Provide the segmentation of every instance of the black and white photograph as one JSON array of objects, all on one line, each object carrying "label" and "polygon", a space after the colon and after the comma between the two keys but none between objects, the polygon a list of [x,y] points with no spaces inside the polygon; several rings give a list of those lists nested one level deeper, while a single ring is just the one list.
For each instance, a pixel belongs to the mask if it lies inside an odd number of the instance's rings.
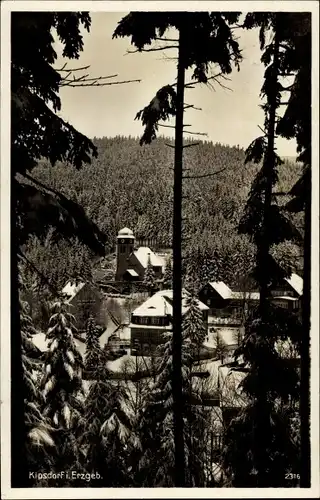
[{"label": "black and white photograph", "polygon": [[319,133],[318,92],[319,4],[314,1],[249,2],[7,1],[1,3],[1,477],[3,499],[32,498],[209,497],[258,498],[264,496],[318,498],[320,493],[319,472]]}]

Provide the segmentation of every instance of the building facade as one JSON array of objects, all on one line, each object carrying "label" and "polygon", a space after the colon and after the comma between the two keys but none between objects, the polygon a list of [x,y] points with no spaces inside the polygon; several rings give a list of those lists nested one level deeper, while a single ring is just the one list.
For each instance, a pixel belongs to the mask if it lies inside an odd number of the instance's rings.
[{"label": "building facade", "polygon": [[115,281],[142,281],[148,264],[149,258],[153,269],[156,280],[160,280],[163,276],[165,264],[163,256],[161,256],[155,253],[148,247],[143,247],[135,248],[135,238],[133,232],[128,228],[124,228],[119,231],[117,238],[116,255],[117,260]]},{"label": "building facade", "polygon": [[[199,299],[209,307],[209,314],[217,324],[227,324],[231,326],[235,326],[243,322],[247,312],[259,302],[260,296],[259,291],[232,291],[224,282],[209,282],[199,291]],[[271,301],[276,305],[294,311],[298,312],[301,306],[301,299],[303,291],[303,281],[301,277],[293,273],[290,277],[282,280],[275,286],[271,289]]]},{"label": "building facade", "polygon": [[87,321],[89,316],[93,316],[96,324],[102,327],[106,326],[107,321],[103,298],[98,288],[88,283],[80,282],[82,283],[74,283],[68,282],[63,289],[62,292],[66,297],[67,301],[70,305],[70,313],[74,315],[76,320],[76,326],[79,331],[85,330]]},{"label": "building facade", "polygon": [[[165,341],[165,333],[172,330],[172,302],[173,294],[172,290],[161,290],[156,293],[132,312],[130,325],[131,333],[131,349],[133,354],[147,356],[156,355],[156,347]],[[208,327],[208,307],[200,301],[198,301],[198,306],[202,313],[206,331]],[[182,307],[182,314],[184,315],[188,309],[186,303],[187,293],[183,290]]]}]

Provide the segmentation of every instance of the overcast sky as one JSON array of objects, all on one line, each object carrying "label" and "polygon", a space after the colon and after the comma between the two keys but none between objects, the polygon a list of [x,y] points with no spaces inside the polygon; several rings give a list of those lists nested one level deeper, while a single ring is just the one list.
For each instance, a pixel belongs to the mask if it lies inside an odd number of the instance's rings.
[{"label": "overcast sky", "polygon": [[[176,61],[169,59],[176,56],[176,50],[169,50],[162,52],[127,54],[127,50],[133,50],[129,39],[111,39],[119,20],[127,13],[105,12],[91,13],[92,19],[90,33],[83,32],[84,48],[79,60],[68,62],[68,67],[90,66],[89,72],[92,77],[118,74],[117,80],[142,79],[141,83],[133,83],[122,85],[101,87],[61,88],[62,109],[61,115],[81,132],[91,138],[96,137],[123,135],[141,136],[143,130],[141,122],[134,120],[137,111],[146,106],[161,86],[174,82],[176,75]],[[244,53],[240,71],[235,70],[230,76],[231,80],[225,84],[233,90],[223,89],[216,83],[213,89],[203,84],[187,91],[185,101],[201,108],[203,111],[187,110],[184,123],[192,124],[191,130],[208,134],[208,139],[220,143],[240,146],[246,148],[252,140],[261,133],[257,125],[263,125],[263,113],[259,106],[261,102],[259,96],[264,69],[260,61],[260,51],[257,31],[253,30],[247,31],[239,30],[239,44]],[[278,154],[285,156],[295,156],[295,142],[277,139]],[[172,135],[171,129],[161,129],[161,134]],[[65,61],[60,57],[56,67],[61,67]],[[55,46],[59,54],[59,44]]]}]

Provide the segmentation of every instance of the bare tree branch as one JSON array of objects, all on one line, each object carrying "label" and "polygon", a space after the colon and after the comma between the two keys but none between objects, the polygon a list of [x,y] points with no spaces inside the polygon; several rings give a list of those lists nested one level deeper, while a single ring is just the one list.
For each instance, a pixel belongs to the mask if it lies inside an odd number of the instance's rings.
[{"label": "bare tree branch", "polygon": [[[174,125],[158,124],[159,127],[161,127],[175,129],[175,126]],[[187,125],[183,125],[183,127],[189,127],[193,125],[185,124]]]},{"label": "bare tree branch", "polygon": [[173,39],[162,37],[155,37],[154,39],[159,41],[174,42],[178,43],[180,41],[177,39]]},{"label": "bare tree branch", "polygon": [[172,125],[158,124],[159,127],[168,128],[175,129],[175,127],[176,126]]},{"label": "bare tree branch", "polygon": [[262,131],[265,136],[267,135],[266,131],[259,125],[258,124],[258,128]]},{"label": "bare tree branch", "polygon": [[226,167],[224,168],[214,172],[200,175],[190,176],[183,176],[183,179],[190,179],[203,178],[216,175],[222,172],[228,168],[229,167]]},{"label": "bare tree branch", "polygon": [[188,131],[186,130],[182,132],[189,134],[194,135],[208,136],[208,134],[206,133],[198,132]]},{"label": "bare tree branch", "polygon": [[177,45],[167,45],[169,46],[161,47],[157,47],[146,49],[127,50],[126,53],[127,54],[137,53],[144,52],[152,52],[165,50],[170,49],[177,49],[180,47]]},{"label": "bare tree branch", "polygon": [[184,145],[183,148],[186,148],[199,145],[201,143],[197,142],[199,143],[193,143]]},{"label": "bare tree branch", "polygon": [[202,108],[199,108],[191,104],[185,104],[184,108],[185,110],[188,109],[192,109],[200,111],[202,111]]},{"label": "bare tree branch", "polygon": [[67,74],[61,78],[59,85],[61,87],[83,87],[106,86],[124,84],[128,83],[141,82],[141,80],[139,79],[123,81],[107,82],[105,81],[117,77],[119,74],[114,74],[110,75],[95,77],[90,77],[89,73],[78,76],[75,76],[74,72],[82,71],[87,69],[91,66],[87,66],[76,68],[66,68],[66,63],[62,68],[57,70],[59,72],[66,72]]},{"label": "bare tree branch", "polygon": [[[215,79],[216,83],[218,83],[218,85],[226,90],[233,92],[233,89],[223,84],[217,79]],[[214,89],[211,83],[210,86]]]},{"label": "bare tree branch", "polygon": [[66,72],[72,72],[84,70],[88,69],[90,66],[90,65],[82,67],[70,69],[68,68],[67,70],[66,67],[67,63],[65,63],[61,69],[56,69],[56,71],[61,72],[65,71]]},{"label": "bare tree branch", "polygon": [[118,74],[111,75],[105,76],[101,76],[93,78],[86,78],[90,75],[88,74],[75,78],[74,76],[73,80],[67,80],[68,76],[64,78],[63,77],[63,81],[69,81],[72,83],[79,81],[82,81],[84,78],[86,82],[95,81],[103,79],[107,79],[114,78],[118,76]]},{"label": "bare tree branch", "polygon": [[131,83],[140,82],[142,80],[138,79],[136,80],[119,81],[113,82],[104,82],[100,83],[97,81],[90,83],[76,83],[78,82],[72,83],[68,83],[64,85],[60,85],[62,86],[69,87],[92,87],[96,86],[98,87],[115,85]]},{"label": "bare tree branch", "polygon": [[[209,81],[211,80],[215,80],[220,77],[226,80],[230,81],[230,79],[225,76],[222,72],[217,73],[217,74],[207,78],[207,82],[196,81],[198,80],[188,82],[185,84],[185,88],[187,88],[190,86],[192,86],[198,84],[205,84]],[[172,84],[175,85],[177,84]]]}]

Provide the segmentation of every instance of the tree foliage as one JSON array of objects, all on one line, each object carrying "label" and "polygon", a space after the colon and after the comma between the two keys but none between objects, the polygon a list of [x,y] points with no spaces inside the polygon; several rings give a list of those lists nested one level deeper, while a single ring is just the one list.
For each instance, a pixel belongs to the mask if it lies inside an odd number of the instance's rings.
[{"label": "tree foliage", "polygon": [[[169,139],[159,138],[149,146],[139,147],[138,139],[121,137],[111,139],[103,138],[94,141],[98,149],[98,158],[78,171],[73,167],[58,163],[50,172],[45,162],[40,162],[33,172],[34,176],[42,182],[61,191],[69,198],[82,205],[88,215],[107,236],[106,249],[114,250],[118,229],[126,226],[132,229],[137,239],[153,239],[158,249],[170,247],[172,235],[172,173],[170,169],[173,159],[172,150],[164,145]],[[203,285],[208,279],[221,279],[233,285],[254,263],[255,248],[246,235],[237,235],[237,228],[246,200],[248,189],[257,171],[257,166],[250,162],[244,170],[244,150],[210,142],[201,142],[198,146],[190,148],[184,158],[185,166],[193,174],[205,174],[208,170],[208,165],[223,172],[213,177],[194,179],[189,179],[184,189],[183,209],[185,218],[184,228],[185,240],[183,246],[183,271],[195,282],[198,278]],[[56,273],[59,288],[64,287],[63,276],[73,277],[82,266],[81,261],[88,262],[92,259],[92,253],[80,248],[80,244],[74,241],[57,243],[53,233],[50,238],[50,245],[45,246],[45,239],[29,239],[25,255],[49,278]],[[279,172],[279,180],[275,189],[288,192],[301,173],[301,165],[286,161]],[[300,229],[303,225],[300,214],[293,214],[287,217]],[[162,181],[158,183],[151,182],[155,163]],[[68,264],[64,262],[63,255],[67,255]],[[44,265],[48,256],[48,265]]]},{"label": "tree foliage", "polygon": [[[173,400],[172,391],[173,358],[172,353],[172,333],[168,332],[165,337],[165,343],[159,347],[159,355],[157,363],[157,377],[145,404],[142,410],[140,426],[140,438],[142,450],[142,455],[140,461],[140,476],[145,478],[143,482],[143,486],[172,487],[175,483],[174,468],[175,464],[174,453]],[[182,352],[183,409],[186,467],[186,477],[188,486],[198,486],[204,482],[201,473],[203,469],[202,456],[204,443],[200,436],[203,429],[201,410],[193,404],[200,399],[198,395],[192,388],[191,375],[192,353],[190,338],[184,337]]]},{"label": "tree foliage", "polygon": [[155,275],[151,261],[150,255],[149,253],[147,262],[147,266],[145,270],[143,281],[148,289],[151,296],[155,286]]},{"label": "tree foliage", "polygon": [[52,304],[52,314],[49,321],[49,327],[47,332],[48,346],[44,363],[44,374],[41,382],[44,401],[43,408],[43,413],[49,420],[51,424],[56,430],[56,457],[54,465],[55,470],[69,470],[73,467],[79,471],[82,466],[82,455],[79,444],[79,435],[83,429],[83,399],[85,395],[83,386],[82,377],[83,362],[74,340],[73,335],[75,328],[73,324],[75,319],[68,311],[69,305],[60,301]]},{"label": "tree foliage", "polygon": [[22,342],[22,358],[24,390],[23,389],[25,413],[24,417],[26,425],[27,434],[26,453],[28,465],[31,470],[44,466],[49,468],[52,464],[52,450],[55,444],[52,433],[53,429],[48,420],[42,413],[42,408],[43,400],[39,384],[39,376],[41,373],[41,366],[36,359],[35,347],[32,341],[32,337],[37,333],[33,325],[28,309],[28,304],[24,301],[20,300],[20,318]]},{"label": "tree foliage", "polygon": [[86,341],[85,362],[85,366],[86,370],[90,371],[95,370],[96,366],[99,361],[100,353],[100,346],[98,333],[95,322],[94,318],[91,316],[89,316],[86,327]]},{"label": "tree foliage", "polygon": [[172,263],[170,255],[166,260],[164,273],[163,278],[163,285],[164,289],[172,289],[172,278],[173,280],[172,271]]},{"label": "tree foliage", "polygon": [[[44,228],[39,223],[39,217],[47,227],[56,225],[58,233],[69,236],[76,234],[97,252],[104,252],[103,243],[103,235],[89,220],[82,207],[73,202],[57,191],[30,181],[29,172],[45,157],[52,164],[61,161],[74,165],[78,168],[91,161],[91,156],[97,156],[97,151],[93,143],[71,125],[63,120],[57,113],[61,108],[59,93],[61,75],[53,66],[57,58],[53,45],[55,41],[51,30],[55,30],[63,46],[63,57],[77,59],[84,45],[80,31],[81,25],[89,32],[91,21],[88,13],[36,12],[13,12],[12,19],[11,110],[12,139],[11,158],[11,168],[17,204],[16,210],[19,215],[20,231],[20,242],[24,242],[29,234]],[[37,225],[34,224],[34,217],[37,217]]]},{"label": "tree foliage", "polygon": [[126,405],[129,399],[123,384],[110,380],[106,364],[109,353],[102,351],[96,363],[96,368],[94,378],[91,383],[86,399],[86,408],[84,416],[86,423],[86,428],[83,436],[82,443],[85,450],[85,459],[86,469],[90,472],[98,472],[102,478],[94,485],[100,487],[122,487],[132,485],[132,478],[129,470],[129,461],[130,453],[134,440],[134,435],[132,431],[132,424],[126,410]]},{"label": "tree foliage", "polygon": [[[255,275],[259,285],[260,295],[259,305],[246,321],[244,339],[234,355],[242,358],[246,366],[246,373],[241,386],[248,399],[248,404],[231,423],[228,429],[224,461],[227,470],[235,486],[255,487],[260,486],[283,486],[287,484],[285,479],[287,470],[297,470],[299,459],[299,449],[292,435],[290,420],[297,415],[297,404],[299,397],[299,378],[296,368],[289,358],[281,356],[277,349],[279,341],[289,341],[299,347],[301,343],[301,326],[297,317],[288,311],[277,308],[270,303],[270,288],[284,278],[289,269],[285,269],[275,262],[271,254],[271,246],[300,237],[296,230],[273,201],[272,194],[274,187],[278,180],[278,170],[283,163],[276,153],[276,127],[277,111],[281,103],[283,88],[280,79],[292,70],[290,63],[292,49],[289,34],[290,14],[282,13],[248,14],[245,21],[245,27],[259,26],[261,48],[264,52],[261,59],[266,67],[261,94],[265,100],[263,107],[265,114],[265,139],[260,138],[248,148],[249,159],[259,163],[262,159],[262,166],[253,182],[243,218],[240,224],[240,231],[248,233],[257,246]],[[266,45],[266,34],[272,32],[271,42]]]}]

